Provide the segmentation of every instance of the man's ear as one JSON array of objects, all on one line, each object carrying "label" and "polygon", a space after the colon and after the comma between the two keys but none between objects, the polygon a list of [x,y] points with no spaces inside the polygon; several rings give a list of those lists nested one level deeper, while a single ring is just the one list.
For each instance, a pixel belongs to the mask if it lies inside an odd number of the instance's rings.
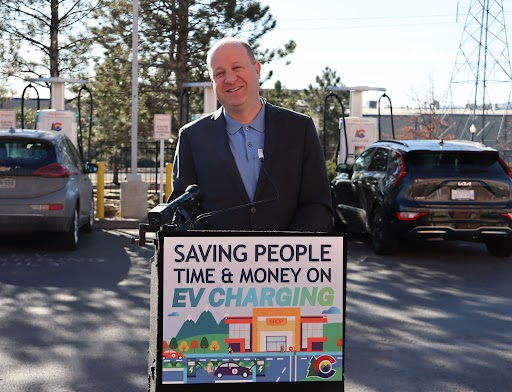
[{"label": "man's ear", "polygon": [[256,62],[255,66],[256,72],[258,75],[259,76],[260,76],[261,70],[261,64],[258,62]]}]

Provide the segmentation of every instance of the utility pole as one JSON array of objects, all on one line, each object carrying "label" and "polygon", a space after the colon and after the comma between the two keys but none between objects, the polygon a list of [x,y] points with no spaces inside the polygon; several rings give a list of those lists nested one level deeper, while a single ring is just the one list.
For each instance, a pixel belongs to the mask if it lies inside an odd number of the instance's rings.
[{"label": "utility pole", "polygon": [[[448,91],[444,106],[453,113],[454,109],[459,109],[459,115],[463,108],[466,115],[457,117],[458,124],[459,138],[468,139],[475,135],[470,134],[470,126],[474,123],[482,142],[492,131],[499,136],[502,132],[503,121],[484,130],[490,114],[494,114],[494,110],[502,107],[510,109],[512,85],[512,71],[505,24],[505,17],[502,0],[471,0],[450,82],[450,87]],[[492,127],[501,128],[497,130]]]}]

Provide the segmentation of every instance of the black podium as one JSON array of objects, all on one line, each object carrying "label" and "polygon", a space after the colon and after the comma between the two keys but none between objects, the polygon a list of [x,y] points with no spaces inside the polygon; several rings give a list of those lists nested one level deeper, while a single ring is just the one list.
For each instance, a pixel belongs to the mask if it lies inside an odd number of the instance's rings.
[{"label": "black podium", "polygon": [[[151,269],[151,287],[148,392],[227,391],[283,391],[310,382],[312,387],[320,387],[324,391],[344,391],[344,357],[346,293],[346,245],[344,234],[272,232],[178,231],[163,225],[155,234],[155,253]],[[142,241],[146,241],[144,234],[141,228]]]}]

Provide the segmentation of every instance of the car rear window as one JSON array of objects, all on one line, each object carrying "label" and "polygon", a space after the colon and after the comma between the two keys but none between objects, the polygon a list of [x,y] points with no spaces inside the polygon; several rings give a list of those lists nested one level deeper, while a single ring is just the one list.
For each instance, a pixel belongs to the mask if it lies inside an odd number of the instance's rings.
[{"label": "car rear window", "polygon": [[40,140],[11,139],[7,140],[0,140],[0,166],[4,167],[3,171],[7,170],[23,170],[25,169],[34,170],[49,164],[56,162],[56,156],[53,144]]},{"label": "car rear window", "polygon": [[461,174],[481,174],[491,176],[495,176],[506,175],[506,171],[498,161],[499,154],[495,152],[487,152],[447,151],[445,152],[412,152],[406,155],[406,161],[408,170],[414,173],[421,174],[429,173],[432,175],[439,175],[444,176],[456,173]]}]

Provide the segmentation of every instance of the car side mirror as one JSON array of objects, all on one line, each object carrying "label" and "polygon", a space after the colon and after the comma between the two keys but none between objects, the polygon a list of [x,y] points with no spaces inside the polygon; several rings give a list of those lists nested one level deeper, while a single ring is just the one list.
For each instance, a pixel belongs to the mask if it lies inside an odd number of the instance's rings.
[{"label": "car side mirror", "polygon": [[86,172],[90,174],[93,173],[97,173],[99,169],[98,165],[94,163],[86,162]]},{"label": "car side mirror", "polygon": [[338,164],[336,167],[336,172],[341,173],[349,173],[350,171],[350,165],[343,163],[342,164]]}]

